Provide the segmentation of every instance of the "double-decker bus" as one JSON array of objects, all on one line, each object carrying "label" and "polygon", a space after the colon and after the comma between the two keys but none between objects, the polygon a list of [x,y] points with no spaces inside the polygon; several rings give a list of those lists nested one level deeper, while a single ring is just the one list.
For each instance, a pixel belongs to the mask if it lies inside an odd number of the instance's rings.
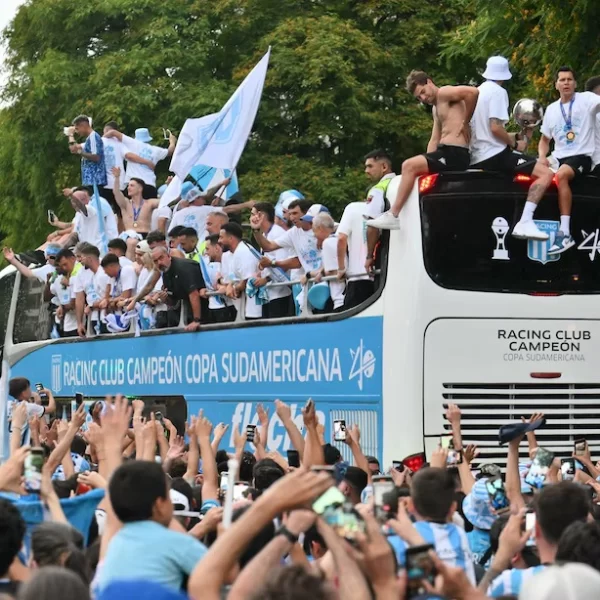
[{"label": "double-decker bus", "polygon": [[[592,447],[600,445],[596,414],[600,404],[600,377],[595,373],[600,341],[598,294],[600,290],[600,201],[598,179],[589,177],[574,183],[572,232],[578,244],[560,256],[547,254],[559,224],[555,186],[550,189],[536,212],[536,224],[551,235],[548,242],[517,240],[509,235],[520,214],[530,182],[527,177],[508,178],[499,174],[473,171],[421,177],[401,215],[401,230],[390,234],[376,294],[351,312],[203,326],[199,333],[186,333],[179,329],[105,335],[89,339],[41,339],[48,330],[39,282],[23,279],[11,266],[0,273],[0,334],[12,376],[23,376],[51,387],[58,399],[69,403],[77,391],[95,399],[118,392],[141,398],[168,415],[181,430],[186,417],[202,408],[210,419],[243,427],[256,419],[256,405],[279,398],[291,404],[294,419],[302,425],[301,407],[312,396],[329,439],[334,418],[361,426],[363,452],[380,457],[386,463],[423,450],[430,452],[447,426],[443,408],[452,401],[462,408],[465,443],[477,443],[484,461],[504,462],[506,452],[498,447],[498,427],[540,410],[549,418],[545,428],[537,432],[541,444],[560,454],[570,454],[574,439],[586,437]],[[279,419],[272,418],[267,445],[282,452],[291,444]],[[400,177],[389,185],[388,197],[394,199]],[[224,445],[233,447],[233,432],[230,428]]]}]

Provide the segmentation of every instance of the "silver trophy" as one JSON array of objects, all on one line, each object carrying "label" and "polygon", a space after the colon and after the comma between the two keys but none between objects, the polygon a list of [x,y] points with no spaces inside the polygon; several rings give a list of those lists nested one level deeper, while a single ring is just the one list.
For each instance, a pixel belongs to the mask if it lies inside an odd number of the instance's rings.
[{"label": "silver trophy", "polygon": [[525,135],[525,131],[539,126],[542,122],[544,114],[544,110],[542,106],[538,101],[532,99],[524,98],[519,100],[518,100],[514,106],[512,115],[514,120],[521,128],[521,134],[526,142],[529,143],[529,136]]}]

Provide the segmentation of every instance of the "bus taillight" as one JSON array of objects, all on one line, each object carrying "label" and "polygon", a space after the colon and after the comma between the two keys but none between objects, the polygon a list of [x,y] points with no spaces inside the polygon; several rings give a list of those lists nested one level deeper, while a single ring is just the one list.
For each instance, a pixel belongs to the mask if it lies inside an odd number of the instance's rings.
[{"label": "bus taillight", "polygon": [[422,177],[419,182],[419,194],[423,194],[429,191],[435,184],[438,178],[438,174],[433,174]]},{"label": "bus taillight", "polygon": [[518,174],[514,177],[513,181],[519,183],[531,183],[534,179],[530,176],[525,174]]},{"label": "bus taillight", "polygon": [[556,379],[561,378],[562,374],[558,372],[533,372],[529,374],[531,378],[542,379]]},{"label": "bus taillight", "polygon": [[561,293],[557,292],[532,292],[527,295],[541,297],[553,297],[562,295]]}]

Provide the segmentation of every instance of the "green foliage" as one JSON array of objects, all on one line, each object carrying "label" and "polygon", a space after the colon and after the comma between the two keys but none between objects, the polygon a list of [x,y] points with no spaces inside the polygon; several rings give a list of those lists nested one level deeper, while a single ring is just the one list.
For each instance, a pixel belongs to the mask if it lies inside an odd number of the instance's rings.
[{"label": "green foliage", "polygon": [[[4,35],[9,51],[9,82],[3,94],[8,105],[0,112],[0,217],[6,242],[19,250],[39,244],[50,229],[45,220],[47,208],[53,208],[63,220],[73,216],[69,205],[59,196],[61,188],[79,182],[79,160],[70,154],[61,129],[78,113],[91,114],[98,129],[108,120],[117,120],[127,132],[146,125],[158,140],[161,126],[179,130],[186,119],[217,111],[264,52],[272,44],[272,59],[255,127],[239,167],[242,192],[246,197],[275,200],[282,190],[293,187],[334,209],[337,217],[344,204],[363,196],[367,183],[362,171],[362,155],[377,146],[392,151],[398,168],[401,160],[424,149],[431,125],[429,117],[404,90],[404,78],[412,68],[425,68],[442,82],[456,81],[440,53],[444,35],[455,31],[468,17],[461,0],[426,3],[419,0],[147,0],[31,0],[22,6]],[[159,181],[166,176],[168,163],[159,164]]]},{"label": "green foliage", "polygon": [[453,69],[466,62],[483,65],[487,57],[494,54],[500,54],[509,58],[515,78],[510,85],[511,94],[531,95],[546,104],[556,99],[554,84],[555,71],[559,67],[566,64],[574,68],[579,75],[579,89],[583,89],[586,78],[600,73],[600,56],[598,52],[598,42],[600,31],[600,2],[592,0],[504,0],[500,3],[487,0],[461,0],[464,11],[477,17],[459,26],[449,37],[444,50],[444,55]]}]

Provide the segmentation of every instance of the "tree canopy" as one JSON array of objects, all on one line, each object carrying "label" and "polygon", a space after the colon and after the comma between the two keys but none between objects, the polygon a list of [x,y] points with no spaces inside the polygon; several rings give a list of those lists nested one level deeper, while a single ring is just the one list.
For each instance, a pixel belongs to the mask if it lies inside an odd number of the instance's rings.
[{"label": "tree canopy", "polygon": [[[37,245],[49,231],[45,210],[52,207],[62,219],[72,218],[72,210],[59,193],[62,188],[79,182],[79,161],[69,153],[62,130],[79,112],[91,115],[97,128],[115,119],[126,133],[147,126],[157,140],[163,126],[178,132],[186,119],[217,111],[271,44],[271,62],[255,126],[238,169],[242,193],[247,198],[274,200],[282,190],[297,187],[313,200],[326,203],[337,215],[347,202],[361,198],[368,183],[362,171],[362,156],[377,146],[391,151],[397,169],[404,158],[423,151],[431,126],[428,114],[404,90],[405,77],[412,68],[426,69],[441,83],[477,81],[487,56],[501,52],[510,59],[517,76],[509,89],[510,94],[529,92],[546,101],[552,99],[552,70],[564,61],[589,74],[600,65],[595,51],[600,5],[589,0],[507,0],[501,3],[484,0],[240,0],[94,0],[85,4],[74,0],[28,0],[3,34],[8,53],[4,107],[0,112],[0,227],[7,243],[21,249]],[[168,160],[158,167],[159,182],[167,175]]]}]

